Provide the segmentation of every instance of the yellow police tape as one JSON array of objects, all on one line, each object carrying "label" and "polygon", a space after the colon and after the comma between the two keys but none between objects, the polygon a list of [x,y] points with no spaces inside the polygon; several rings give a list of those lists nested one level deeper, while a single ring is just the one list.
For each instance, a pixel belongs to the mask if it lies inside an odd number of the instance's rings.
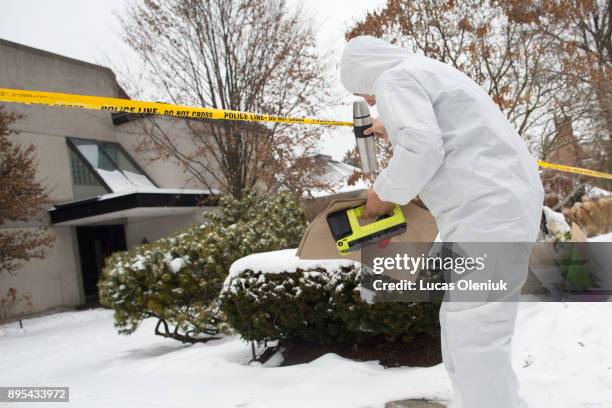
[{"label": "yellow police tape", "polygon": [[110,111],[115,112],[128,112],[138,114],[145,114],[171,116],[186,118],[249,121],[276,122],[303,124],[311,124],[341,126],[352,126],[352,122],[346,122],[306,118],[296,118],[219,109],[184,106],[155,102],[149,102],[115,98],[91,96],[49,92],[9,89],[0,88],[0,102],[11,102],[27,104],[68,107]]},{"label": "yellow police tape", "polygon": [[[310,124],[334,126],[352,126],[352,122],[325,120],[310,118],[297,118],[210,108],[184,106],[155,102],[138,101],[126,99],[46,92],[0,88],[0,102],[12,102],[16,103],[104,110],[115,112],[126,112],[138,114],[144,114],[206,119],[292,123],[297,124]],[[593,177],[612,179],[612,174],[574,167],[550,163],[539,160],[538,165],[544,168]]]},{"label": "yellow police tape", "polygon": [[586,176],[599,178],[610,179],[612,180],[612,174],[581,168],[563,165],[551,163],[539,160],[538,163],[539,167],[550,169],[577,174]]}]

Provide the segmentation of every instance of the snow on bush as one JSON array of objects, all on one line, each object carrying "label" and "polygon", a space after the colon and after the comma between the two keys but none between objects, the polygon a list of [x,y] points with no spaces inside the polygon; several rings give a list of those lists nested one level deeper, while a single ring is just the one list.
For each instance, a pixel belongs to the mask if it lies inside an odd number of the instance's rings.
[{"label": "snow on bush", "polygon": [[128,252],[117,252],[107,258],[101,279],[98,285],[101,303],[114,310],[115,325],[121,334],[131,334],[146,317],[157,317],[156,334],[191,342],[203,337],[199,335],[214,335],[218,333],[218,314],[216,300],[225,275],[224,261],[219,247],[221,239],[213,226],[202,225],[192,227],[173,237],[160,240],[152,244],[139,246]]},{"label": "snow on bush", "polygon": [[543,209],[544,219],[546,224],[547,232],[545,239],[549,241],[565,241],[571,239],[571,229],[565,218],[563,214],[555,211],[548,207],[544,206]]},{"label": "snow on bush", "polygon": [[120,333],[127,334],[134,332],[142,320],[148,317],[157,317],[156,334],[186,342],[205,341],[209,336],[217,334],[223,327],[218,301],[218,296],[232,262],[254,252],[268,251],[298,244],[306,225],[305,217],[297,201],[289,194],[263,197],[253,193],[246,193],[241,200],[223,196],[220,201],[219,214],[206,213],[204,224],[190,227],[168,238],[164,238],[152,244],[142,245],[126,252],[118,252],[107,258],[101,279],[98,285],[101,302],[114,310],[115,324]]},{"label": "snow on bush", "polygon": [[295,255],[295,250],[286,250],[253,255],[239,260],[232,265],[230,274],[225,281],[222,297],[223,310],[229,324],[238,331],[244,339],[260,342],[279,340],[283,345],[298,340],[303,340],[322,344],[358,342],[367,338],[381,335],[391,340],[400,339],[409,342],[415,334],[426,332],[437,336],[438,330],[438,305],[430,303],[367,303],[362,300],[359,291],[361,276],[361,265],[348,260],[326,261],[300,261]]},{"label": "snow on bush", "polygon": [[257,253],[239,259],[232,264],[224,285],[225,290],[235,285],[240,279],[233,279],[238,277],[246,270],[253,270],[259,273],[269,274],[272,273],[292,273],[301,270],[321,269],[329,273],[333,273],[343,268],[350,268],[356,265],[356,262],[349,259],[329,260],[303,260],[296,256],[296,249],[287,249],[271,252]]}]

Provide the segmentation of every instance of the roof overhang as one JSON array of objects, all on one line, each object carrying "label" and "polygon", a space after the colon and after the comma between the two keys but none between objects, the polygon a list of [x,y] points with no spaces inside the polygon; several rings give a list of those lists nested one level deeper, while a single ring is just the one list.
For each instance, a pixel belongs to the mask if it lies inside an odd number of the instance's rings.
[{"label": "roof overhang", "polygon": [[52,224],[60,226],[77,225],[88,225],[108,222],[114,220],[136,217],[155,217],[188,214],[194,213],[198,207],[207,206],[217,206],[216,197],[207,193],[132,192],[124,194],[111,194],[90,199],[76,201],[63,204],[57,204],[48,211]]}]

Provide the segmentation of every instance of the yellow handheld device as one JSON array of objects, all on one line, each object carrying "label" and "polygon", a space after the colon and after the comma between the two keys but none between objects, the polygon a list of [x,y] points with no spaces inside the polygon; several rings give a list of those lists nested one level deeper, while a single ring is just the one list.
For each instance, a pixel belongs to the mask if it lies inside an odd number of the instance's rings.
[{"label": "yellow handheld device", "polygon": [[328,214],[327,219],[328,224],[333,237],[336,242],[336,246],[342,256],[350,252],[371,244],[378,242],[382,239],[401,234],[406,230],[407,226],[404,215],[399,205],[395,206],[390,214],[383,215],[375,221],[365,225],[359,224],[359,218],[361,218],[365,205],[361,205]]}]

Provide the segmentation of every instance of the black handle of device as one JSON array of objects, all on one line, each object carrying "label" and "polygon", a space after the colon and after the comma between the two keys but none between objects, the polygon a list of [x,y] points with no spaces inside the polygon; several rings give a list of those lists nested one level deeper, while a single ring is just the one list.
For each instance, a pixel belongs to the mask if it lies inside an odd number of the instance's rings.
[{"label": "black handle of device", "polygon": [[368,125],[358,126],[354,126],[354,133],[356,138],[362,138],[374,136],[375,135],[365,135],[364,132],[367,129],[372,127],[372,123]]}]

